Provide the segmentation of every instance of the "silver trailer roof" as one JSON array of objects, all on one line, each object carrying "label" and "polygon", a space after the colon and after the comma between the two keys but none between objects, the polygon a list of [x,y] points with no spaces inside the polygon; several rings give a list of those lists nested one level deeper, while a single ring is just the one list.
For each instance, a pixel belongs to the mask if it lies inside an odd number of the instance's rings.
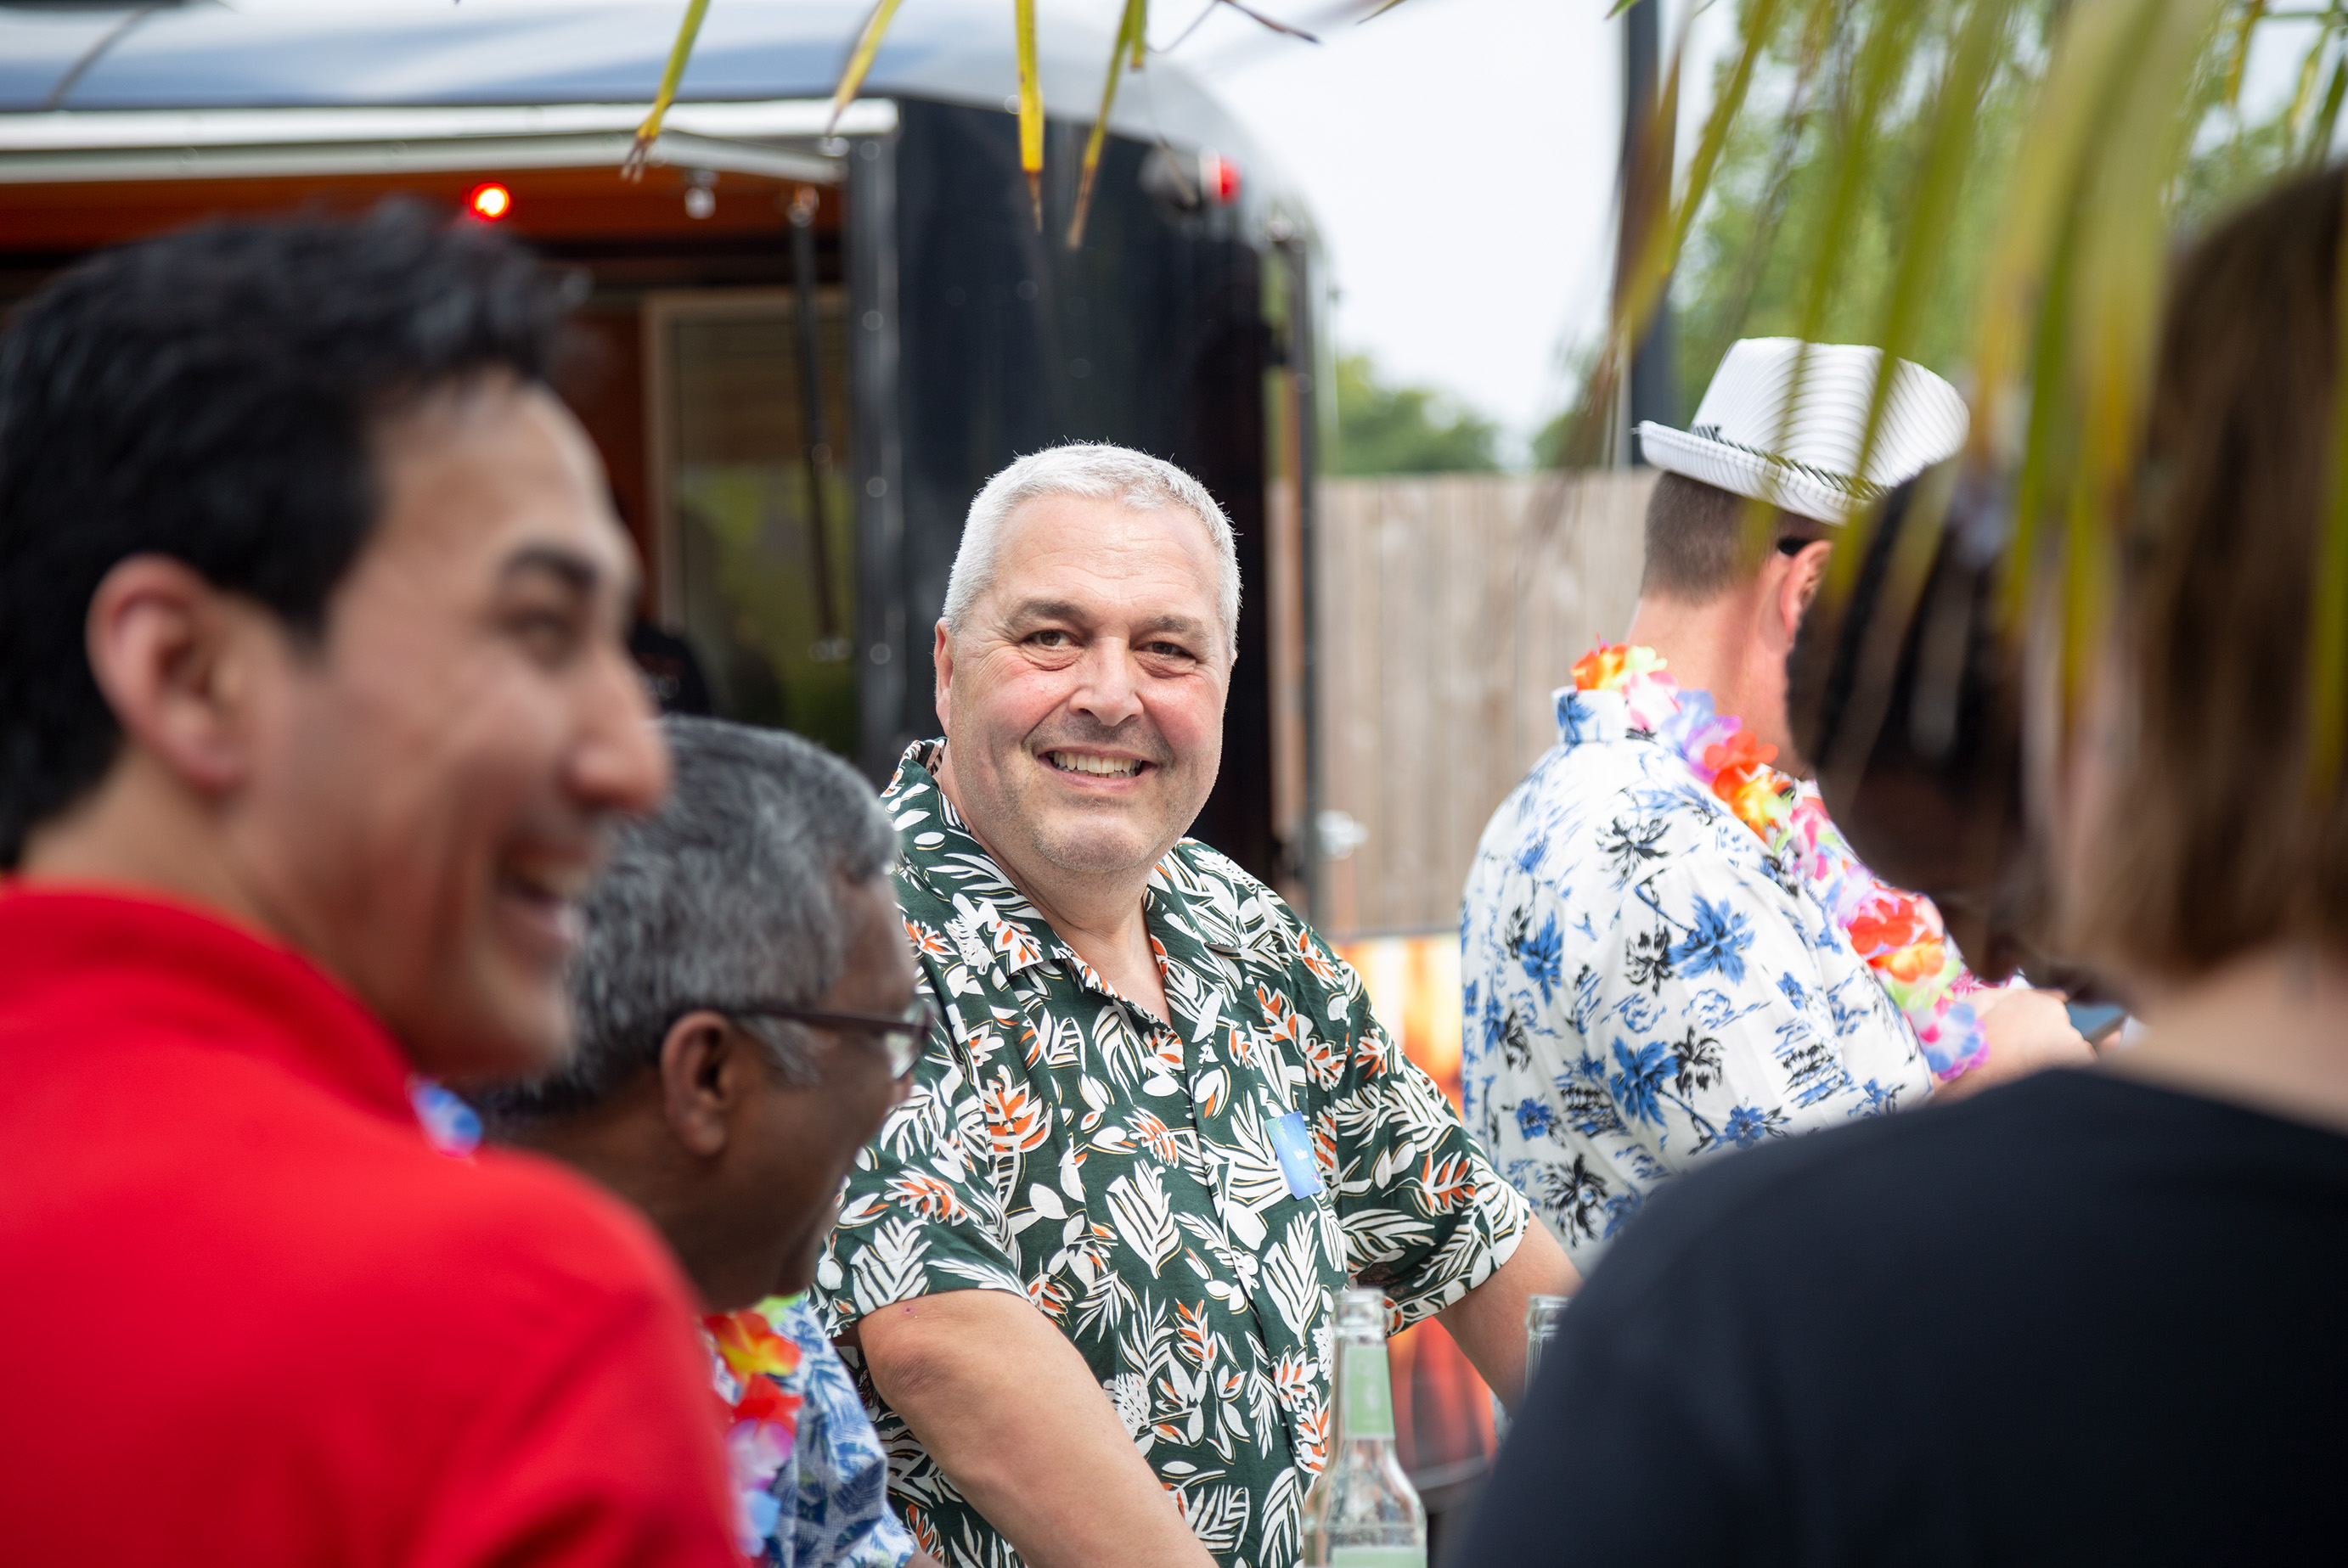
[{"label": "silver trailer roof", "polygon": [[[682,1],[572,0],[353,1],[350,5],[302,11],[197,3],[160,7],[11,5],[0,0],[0,151],[67,150],[146,139],[150,146],[215,144],[216,116],[146,115],[138,111],[432,108],[501,106],[643,106],[654,96],[683,9]],[[714,0],[678,97],[682,105],[819,100],[828,97],[865,11],[865,0]],[[1017,88],[1009,0],[905,0],[863,90],[866,98],[912,97],[1002,109]],[[1276,169],[1238,123],[1179,63],[1157,57],[1122,87],[1111,126],[1122,135],[1225,156],[1239,165],[1257,197],[1303,216]],[[1088,122],[1097,106],[1111,35],[1088,20],[1053,13],[1039,26],[1039,67],[1049,114]]]}]

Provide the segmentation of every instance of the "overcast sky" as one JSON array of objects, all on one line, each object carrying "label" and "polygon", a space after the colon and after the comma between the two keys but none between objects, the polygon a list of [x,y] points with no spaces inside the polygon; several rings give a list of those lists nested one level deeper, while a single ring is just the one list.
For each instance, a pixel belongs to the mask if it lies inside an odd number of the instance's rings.
[{"label": "overcast sky", "polygon": [[[1612,0],[1411,0],[1365,24],[1313,13],[1314,0],[1258,2],[1269,15],[1301,18],[1323,39],[1318,47],[1263,34],[1227,6],[1176,53],[1239,113],[1304,190],[1325,235],[1340,294],[1334,316],[1339,343],[1373,354],[1387,379],[1433,385],[1501,423],[1510,459],[1522,460],[1524,439],[1571,396],[1567,355],[1601,329],[1610,280],[1620,117],[1622,22],[1604,19]],[[1727,43],[1725,0],[1699,15],[1690,46],[1685,127],[1699,124],[1711,56]],[[1161,45],[1197,13],[1172,0],[1158,0]],[[1666,48],[1690,7],[1687,0],[1667,0],[1663,22]]]},{"label": "overcast sky", "polygon": [[[1333,315],[1339,344],[1374,354],[1386,378],[1434,385],[1502,423],[1516,456],[1524,438],[1570,395],[1564,353],[1599,325],[1609,282],[1619,118],[1622,23],[1603,20],[1611,0],[1410,0],[1365,25],[1313,12],[1313,0],[1277,0],[1260,8],[1302,21],[1323,39],[1318,46],[1268,35],[1226,7],[1175,52],[1248,123],[1308,196],[1327,243],[1339,297]],[[1162,46],[1197,14],[1190,5],[1159,0],[1153,30]]]}]

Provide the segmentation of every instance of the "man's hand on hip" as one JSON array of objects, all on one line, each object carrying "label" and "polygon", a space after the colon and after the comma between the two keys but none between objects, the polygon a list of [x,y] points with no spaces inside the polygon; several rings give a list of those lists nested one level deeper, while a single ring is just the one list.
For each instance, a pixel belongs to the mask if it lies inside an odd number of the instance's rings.
[{"label": "man's hand on hip", "polygon": [[862,1355],[874,1384],[957,1488],[1035,1568],[1094,1568],[1111,1562],[1124,1568],[1213,1568],[1214,1560],[1188,1527],[1081,1356],[1056,1327],[1025,1299],[1004,1292],[973,1289],[922,1296],[873,1312],[857,1325]]}]

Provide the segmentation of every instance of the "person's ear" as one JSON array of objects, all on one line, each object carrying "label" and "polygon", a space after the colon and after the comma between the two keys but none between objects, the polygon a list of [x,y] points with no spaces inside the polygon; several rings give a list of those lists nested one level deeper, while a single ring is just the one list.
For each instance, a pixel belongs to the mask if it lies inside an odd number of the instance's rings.
[{"label": "person's ear", "polygon": [[946,622],[942,618],[934,627],[933,659],[934,679],[933,707],[942,729],[951,734],[951,688],[953,670],[953,645]]},{"label": "person's ear", "polygon": [[726,1149],[736,1112],[753,1087],[746,1079],[746,1070],[755,1071],[758,1064],[750,1060],[753,1045],[724,1014],[698,1009],[677,1019],[663,1040],[659,1061],[664,1119],[680,1145],[697,1157],[715,1158]]},{"label": "person's ear", "polygon": [[120,561],[105,575],[91,600],[85,621],[86,651],[94,679],[126,736],[191,787],[211,796],[230,793],[245,782],[252,764],[251,722],[262,701],[263,664],[284,654],[284,630],[265,608],[221,591],[181,561],[157,555],[140,555]]},{"label": "person's ear", "polygon": [[1775,606],[1786,646],[1791,646],[1806,615],[1823,581],[1827,563],[1834,546],[1829,539],[1812,540],[1787,559],[1787,568],[1776,589]]}]

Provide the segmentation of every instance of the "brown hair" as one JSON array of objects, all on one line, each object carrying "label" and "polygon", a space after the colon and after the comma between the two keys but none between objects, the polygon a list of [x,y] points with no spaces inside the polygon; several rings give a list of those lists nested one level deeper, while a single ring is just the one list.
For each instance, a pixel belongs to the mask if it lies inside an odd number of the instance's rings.
[{"label": "brown hair", "polygon": [[[1645,514],[1645,551],[1640,592],[1691,604],[1704,604],[1755,578],[1766,552],[1752,549],[1746,526],[1750,504],[1741,495],[1666,470],[1659,475]],[[1776,510],[1771,524],[1770,546],[1786,539],[1809,540],[1826,536],[1826,525],[1797,514]]]},{"label": "brown hair", "polygon": [[2343,177],[2331,171],[2269,194],[2195,246],[2178,264],[2163,333],[2133,536],[2121,575],[2121,712],[2111,790],[2082,890],[2078,935],[2091,953],[2140,973],[2187,979],[2257,948],[2298,939],[2348,952],[2348,790],[2312,790],[2305,672],[2317,543],[2327,498],[2336,354]]}]

